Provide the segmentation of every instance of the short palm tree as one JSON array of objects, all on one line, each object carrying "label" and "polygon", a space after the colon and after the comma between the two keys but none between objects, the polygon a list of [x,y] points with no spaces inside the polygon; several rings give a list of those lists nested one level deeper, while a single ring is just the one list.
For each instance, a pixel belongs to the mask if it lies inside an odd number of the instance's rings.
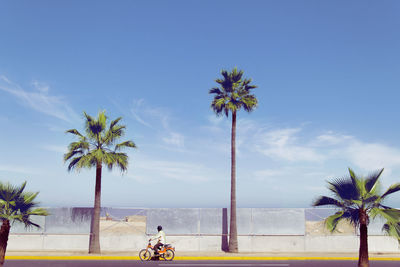
[{"label": "short palm tree", "polygon": [[321,206],[325,205],[332,206],[341,210],[325,219],[326,226],[330,231],[334,232],[338,224],[343,219],[348,221],[360,230],[360,241],[358,266],[365,267],[369,266],[368,247],[368,233],[367,229],[369,221],[377,217],[383,218],[386,222],[381,230],[394,237],[400,242],[400,210],[383,205],[383,201],[391,194],[400,190],[400,183],[393,184],[381,195],[380,188],[379,179],[384,169],[382,169],[364,178],[358,176],[349,168],[349,177],[335,179],[331,182],[328,182],[328,189],[333,193],[333,197],[321,196],[313,202],[313,206]]},{"label": "short palm tree", "polygon": [[11,226],[15,221],[24,223],[26,227],[34,226],[37,227],[41,227],[32,221],[30,216],[32,215],[47,216],[48,214],[46,210],[42,208],[37,208],[38,202],[34,202],[39,192],[34,193],[32,192],[24,192],[26,181],[20,186],[14,186],[9,183],[4,183],[0,182],[0,216],[2,223],[0,230],[0,266],[3,266],[7,247],[9,234]]},{"label": "short palm tree", "polygon": [[253,111],[257,106],[258,102],[256,97],[251,92],[251,90],[258,87],[250,84],[252,80],[243,78],[243,71],[238,71],[236,67],[230,72],[223,70],[221,71],[222,79],[216,79],[216,81],[220,86],[209,90],[209,94],[215,94],[211,106],[212,110],[219,116],[225,114],[227,118],[231,112],[232,114],[231,145],[231,197],[229,245],[229,252],[238,252],[236,209],[236,129],[236,121],[237,113],[242,107],[245,111],[249,112]]},{"label": "short palm tree", "polygon": [[121,117],[111,121],[107,129],[107,118],[104,111],[98,113],[97,118],[93,118],[84,112],[85,120],[85,135],[81,134],[78,130],[74,129],[66,131],[68,133],[74,134],[79,140],[70,144],[68,148],[68,152],[64,155],[64,162],[69,161],[68,172],[74,169],[79,170],[83,168],[96,168],[96,177],[95,190],[94,209],[91,224],[89,247],[89,253],[100,253],[99,231],[100,225],[101,189],[102,168],[103,164],[111,170],[115,165],[122,171],[126,171],[128,164],[128,157],[126,153],[120,152],[122,148],[137,148],[133,141],[126,141],[116,144],[116,143],[124,134],[126,126],[119,124]]}]

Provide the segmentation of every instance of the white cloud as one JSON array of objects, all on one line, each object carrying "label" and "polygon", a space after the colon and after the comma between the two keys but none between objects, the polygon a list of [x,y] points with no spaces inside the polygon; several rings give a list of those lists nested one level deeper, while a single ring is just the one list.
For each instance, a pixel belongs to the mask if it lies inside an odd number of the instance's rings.
[{"label": "white cloud", "polygon": [[161,140],[165,145],[172,146],[176,147],[180,149],[184,147],[184,142],[185,138],[184,135],[174,130],[172,130],[170,125],[171,117],[169,114],[168,110],[158,107],[151,107],[145,103],[144,99],[133,100],[133,105],[131,109],[131,113],[134,119],[143,125],[152,129],[158,132],[161,136]]},{"label": "white cloud", "polygon": [[184,138],[181,134],[173,132],[170,132],[169,135],[170,136],[164,137],[162,139],[166,144],[171,145],[172,145],[179,148],[184,147]]},{"label": "white cloud", "polygon": [[151,128],[151,125],[143,119],[142,118],[139,114],[139,113],[143,112],[144,104],[144,99],[140,99],[138,100],[134,100],[133,103],[131,110],[131,113],[135,120],[144,125]]},{"label": "white cloud", "polygon": [[325,156],[317,151],[317,150],[306,144],[301,144],[298,142],[298,138],[296,135],[302,130],[299,128],[288,128],[286,129],[282,129],[272,130],[258,134],[255,138],[254,144],[255,150],[269,157],[282,160],[293,161],[301,161],[320,162],[324,160]]},{"label": "white cloud", "polygon": [[137,176],[142,178],[146,177],[151,180],[171,179],[183,182],[204,182],[209,180],[211,170],[199,164],[192,163],[188,162],[174,161],[170,160],[166,161],[162,160],[148,160],[138,160],[135,165],[136,167]]},{"label": "white cloud", "polygon": [[400,149],[390,146],[386,144],[362,141],[353,136],[347,135],[343,135],[332,132],[327,133],[319,136],[318,135],[314,144],[318,145],[321,152],[325,154],[329,160],[341,159],[349,162],[353,166],[360,168],[365,171],[369,171],[382,168],[386,169],[385,173],[389,172],[394,168],[400,168]]},{"label": "white cloud", "polygon": [[209,122],[213,125],[220,125],[223,120],[226,120],[226,117],[224,116],[209,115],[207,118]]},{"label": "white cloud", "polygon": [[40,92],[46,94],[49,92],[49,85],[48,85],[45,83],[40,82],[35,80],[35,81],[32,82],[32,85]]},{"label": "white cloud", "polygon": [[53,124],[46,124],[46,126],[50,131],[55,132],[61,133],[65,133],[66,130],[65,127],[61,127]]},{"label": "white cloud", "polygon": [[42,148],[45,150],[53,152],[62,153],[62,154],[67,153],[67,146],[51,145],[44,145]]},{"label": "white cloud", "polygon": [[373,143],[369,143],[361,142],[357,140],[353,140],[353,142],[345,149],[343,154],[346,157],[357,166],[364,170],[379,169],[384,167],[386,169],[386,173],[390,171],[390,169],[395,168],[400,168],[400,150],[383,144]]},{"label": "white cloud", "polygon": [[343,144],[347,142],[351,141],[355,138],[354,137],[347,135],[345,135],[337,134],[331,131],[327,132],[327,133],[317,136],[314,144],[317,146],[323,146],[338,145]]},{"label": "white cloud", "polygon": [[[387,175],[393,172],[400,173],[400,148],[393,147],[382,143],[363,141],[352,135],[345,134],[329,131],[319,134],[312,135],[307,132],[306,126],[282,128],[260,123],[254,120],[244,119],[238,120],[237,133],[237,155],[244,155],[248,154],[258,162],[263,158],[252,155],[251,152],[257,152],[271,159],[280,166],[292,166],[304,177],[321,177],[328,178],[334,176],[338,167],[342,168],[345,173],[348,166],[368,172],[385,167],[385,174]],[[206,132],[212,129],[204,139],[198,140],[199,146],[208,148],[206,153],[214,153],[210,150],[220,153],[230,153],[230,127],[229,120],[225,123],[212,121],[211,117],[208,125],[201,128]],[[257,171],[253,174],[256,179],[265,179],[279,176],[284,177],[297,176],[296,171],[290,172],[286,170],[269,169]],[[308,166],[308,174],[298,166]],[[217,149],[215,144],[223,144],[224,149]]]},{"label": "white cloud", "polygon": [[312,191],[317,193],[315,194],[323,192],[326,190],[326,187],[322,186],[305,186],[304,189],[308,191]]},{"label": "white cloud", "polygon": [[300,180],[304,183],[308,183],[313,180],[322,178],[326,178],[330,176],[326,171],[320,170],[316,167],[310,166],[289,166],[291,165],[278,168],[275,167],[273,168],[257,170],[253,172],[253,177],[257,180],[266,181],[270,181],[272,180],[280,183],[284,180],[289,181],[293,181],[293,179]]},{"label": "white cloud", "polygon": [[49,86],[43,83],[35,81],[32,83],[35,88],[35,91],[28,91],[23,89],[18,85],[14,83],[4,76],[0,76],[0,90],[4,91],[14,96],[20,100],[22,104],[31,108],[37,111],[56,118],[69,122],[76,120],[79,117],[66,102],[62,97],[50,95],[49,92]]},{"label": "white cloud", "polygon": [[258,180],[266,180],[275,179],[279,177],[287,175],[287,171],[282,169],[266,169],[264,170],[259,170],[254,172],[254,177]]},{"label": "white cloud", "polygon": [[38,172],[38,171],[32,168],[31,168],[24,166],[13,165],[9,164],[6,165],[2,164],[4,165],[0,165],[0,171],[15,173],[26,174],[32,175],[33,174],[37,174]]}]

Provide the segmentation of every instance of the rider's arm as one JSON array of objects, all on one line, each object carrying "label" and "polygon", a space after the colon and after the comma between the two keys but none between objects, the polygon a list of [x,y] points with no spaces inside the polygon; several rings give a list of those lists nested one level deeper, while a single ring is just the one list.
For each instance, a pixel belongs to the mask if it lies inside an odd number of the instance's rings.
[{"label": "rider's arm", "polygon": [[157,235],[151,237],[150,240],[154,240],[158,239],[159,240],[161,236],[160,232],[159,234],[158,232]]}]

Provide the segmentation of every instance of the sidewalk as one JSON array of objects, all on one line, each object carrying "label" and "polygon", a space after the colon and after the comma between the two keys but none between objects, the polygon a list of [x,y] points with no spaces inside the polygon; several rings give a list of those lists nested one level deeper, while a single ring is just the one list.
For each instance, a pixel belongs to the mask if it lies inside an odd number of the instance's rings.
[{"label": "sidewalk", "polygon": [[[317,252],[313,253],[309,252],[292,252],[288,253],[280,252],[263,252],[251,253],[243,252],[237,253],[213,252],[195,252],[184,252],[176,251],[174,260],[358,260],[358,253],[325,253]],[[37,260],[139,260],[138,251],[128,252],[130,251],[104,251],[100,254],[90,254],[80,251],[10,251],[6,253],[6,259]],[[369,253],[370,260],[381,260],[400,261],[400,253]]]}]

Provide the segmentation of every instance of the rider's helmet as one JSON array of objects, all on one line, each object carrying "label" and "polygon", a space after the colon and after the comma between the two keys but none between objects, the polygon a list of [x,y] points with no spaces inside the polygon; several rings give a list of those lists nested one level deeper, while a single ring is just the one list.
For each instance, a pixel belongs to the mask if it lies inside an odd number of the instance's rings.
[{"label": "rider's helmet", "polygon": [[162,230],[162,226],[160,224],[157,228],[158,231],[161,231]]}]

